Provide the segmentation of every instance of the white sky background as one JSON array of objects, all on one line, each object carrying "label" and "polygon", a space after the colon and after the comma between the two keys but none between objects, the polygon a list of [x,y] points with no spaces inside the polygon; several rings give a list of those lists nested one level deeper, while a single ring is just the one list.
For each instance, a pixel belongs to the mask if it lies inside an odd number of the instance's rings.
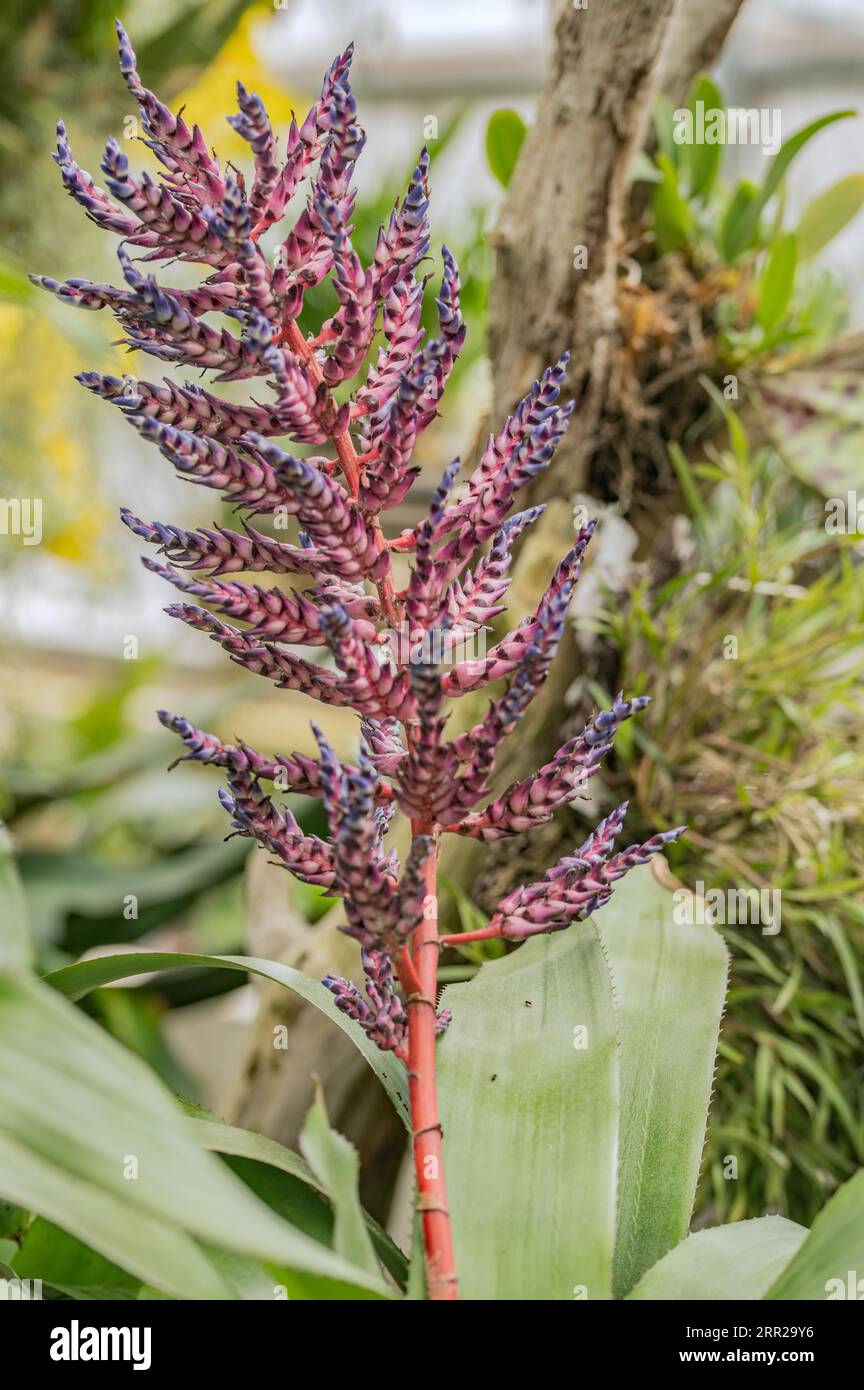
[{"label": "white sky background", "polygon": [[[501,105],[514,106],[529,120],[542,77],[548,40],[548,0],[295,0],[262,31],[263,54],[290,87],[314,94],[332,57],[353,37],[358,42],[354,76],[367,143],[358,172],[358,184],[372,193],[390,173],[407,171],[423,140],[423,116],[436,113],[441,120],[461,100],[473,103],[457,138],[435,169],[432,200],[433,248],[456,231],[476,204],[494,203],[501,193],[486,166],[483,137],[489,113]],[[779,106],[783,113],[783,139],[814,116],[842,106],[864,107],[864,0],[747,0],[720,69],[721,86],[729,104]],[[6,574],[7,633],[14,639],[64,649],[118,654],[124,634],[138,633],[143,645],[170,646],[178,661],[225,661],[212,644],[161,613],[161,605],[171,600],[138,564],[138,554],[153,549],[124,534],[121,539],[129,558],[128,578],[111,593],[90,593],[85,578],[36,549],[18,569],[23,581]],[[105,458],[106,493],[147,518],[206,525],[211,518],[206,488],[180,488],[167,466],[162,470],[122,421],[107,420],[94,446]],[[864,170],[864,120],[836,124],[802,154],[790,177],[790,213],[847,172]],[[829,262],[853,293],[859,280],[864,215],[831,247]],[[758,151],[736,150],[743,157],[740,172],[760,176]],[[859,290],[855,317],[864,321],[864,290]]]}]

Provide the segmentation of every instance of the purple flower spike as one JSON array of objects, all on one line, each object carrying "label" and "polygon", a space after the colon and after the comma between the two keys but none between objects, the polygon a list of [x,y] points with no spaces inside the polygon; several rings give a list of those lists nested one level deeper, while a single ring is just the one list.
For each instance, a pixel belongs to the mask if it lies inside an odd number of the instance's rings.
[{"label": "purple flower spike", "polygon": [[[353,47],[333,59],[313,106],[278,139],[261,98],[238,82],[236,111],[227,118],[247,146],[248,171],[221,163],[202,133],[144,86],[130,39],[117,23],[120,69],[159,172],[132,169],[125,145],[109,139],[102,162],[103,188],[76,163],[62,122],[55,157],[65,189],[93,223],[118,237],[118,284],[34,276],[33,282],[66,305],[114,316],[127,349],[211,375],[209,383],[82,372],[77,379],[90,393],[114,405],[185,481],[214,490],[238,513],[236,523],[187,529],[121,512],[124,525],[159,552],[144,565],[176,592],[167,614],[218,645],[244,671],[360,718],[359,752],[348,762],[316,728],[319,755],[259,752],[163,711],[158,717],[183,745],[179,759],[218,766],[228,785],[219,795],[235,833],[256,840],[278,865],[344,899],[344,931],[359,944],[365,986],[327,976],[335,1005],[378,1046],[413,1066],[450,1021],[437,1007],[436,973],[442,939],[437,928],[436,858],[442,833],[457,833],[491,843],[542,825],[576,799],[612,748],[616,730],[648,703],[641,694],[600,711],[535,774],[496,791],[503,746],[545,681],[594,529],[590,521],[550,578],[536,609],[477,656],[466,645],[504,614],[514,551],[542,506],[510,514],[519,494],[547,467],[575,409],[563,398],[568,356],[545,369],[460,483],[458,458],[445,470],[423,521],[393,536],[385,524],[419,475],[418,439],[435,418],[466,339],[457,259],[444,245],[433,336],[422,327],[430,243],[428,151],[421,152],[402,196],[382,226],[369,264],[353,245],[354,174],[365,140],[350,82]],[[623,805],[538,881],[509,893],[485,932],[514,942],[575,923],[607,902],[619,878],[681,835],[680,828],[616,852],[627,805]],[[426,1175],[422,1155],[441,1157],[439,1126],[418,1120],[417,1181],[436,1223],[446,1209],[446,1192]],[[451,701],[499,681],[480,721],[447,738]],[[319,797],[328,821],[328,841],[303,832],[279,794]],[[312,330],[297,319],[328,279],[336,311]],[[402,865],[387,841],[396,811],[411,822],[411,842]],[[160,262],[199,269],[189,285],[164,285],[153,271]],[[225,398],[220,383],[251,383],[242,400]],[[412,1092],[428,1097],[428,1076],[412,1072]]]}]

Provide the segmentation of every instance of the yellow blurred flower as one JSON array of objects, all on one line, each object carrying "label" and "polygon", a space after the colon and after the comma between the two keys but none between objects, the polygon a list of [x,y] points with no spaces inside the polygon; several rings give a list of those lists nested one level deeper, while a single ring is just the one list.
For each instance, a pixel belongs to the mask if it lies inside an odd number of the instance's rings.
[{"label": "yellow blurred flower", "polygon": [[310,103],[278,84],[257,50],[267,25],[272,24],[274,11],[270,4],[254,5],[244,14],[233,33],[207,68],[171,103],[175,110],[185,104],[187,120],[196,121],[222,160],[249,160],[249,146],[228,124],[225,117],[237,112],[236,87],[238,79],[262,98],[277,134],[287,129],[293,112],[302,120]]}]

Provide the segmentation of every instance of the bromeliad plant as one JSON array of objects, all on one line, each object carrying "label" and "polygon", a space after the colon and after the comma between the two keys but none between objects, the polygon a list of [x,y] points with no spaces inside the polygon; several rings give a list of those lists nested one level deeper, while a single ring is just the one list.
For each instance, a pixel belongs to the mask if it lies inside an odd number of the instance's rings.
[{"label": "bromeliad plant", "polygon": [[[354,709],[363,721],[357,764],[340,759],[317,726],[318,760],[295,754],[266,758],[244,744],[230,745],[167,712],[159,718],[182,738],[187,757],[221,767],[229,784],[220,796],[237,833],[255,838],[296,877],[344,897],[346,931],[360,946],[366,992],[345,979],[326,978],[338,1008],[407,1067],[415,1168],[430,1298],[453,1299],[457,1290],[435,1077],[435,1041],[450,1019],[435,1001],[439,952],[451,939],[437,932],[435,857],[445,831],[492,842],[547,821],[576,796],[608,752],[617,727],[648,702],[618,697],[534,775],[489,800],[496,754],[547,677],[594,524],[584,526],[531,616],[481,656],[463,653],[502,609],[513,545],[541,508],[508,516],[517,492],[548,464],[574,408],[559,403],[567,358],[544,372],[457,491],[458,458],[446,469],[422,523],[389,538],[382,517],[405,497],[419,471],[413,460],[417,436],[432,422],[464,337],[456,262],[444,247],[437,336],[425,342],[420,323],[428,246],[428,155],[422,153],[404,198],[381,230],[373,262],[364,267],[351,245],[352,173],[364,142],[349,82],[351,48],[335,60],[305,121],[292,124],[282,156],[261,100],[238,83],[239,114],[229,118],[255,156],[252,185],[222,166],[200,135],[142,85],[129,39],[118,22],[121,72],[141,111],[146,143],[164,167],[160,180],[133,173],[119,144],[109,140],[102,163],[107,192],[76,164],[61,123],[56,157],[66,189],[97,225],[119,235],[123,286],[33,277],[62,300],[85,309],[108,308],[119,318],[127,346],[173,364],[210,370],[219,382],[257,380],[268,398],[241,406],[191,383],[150,383],[85,372],[81,383],[109,401],[190,481],[216,489],[245,514],[240,527],[187,530],[122,514],[125,523],[171,562],[144,561],[185,596],[167,612],[211,636],[241,666],[329,705]],[[577,851],[502,901],[489,927],[458,940],[498,937],[510,942],[566,928],[608,901],[617,880],[682,833],[681,827],[615,853],[626,805],[608,815]],[[265,784],[322,799],[329,820],[330,842],[309,834],[263,789]],[[450,741],[446,737],[446,701],[503,680],[482,721]],[[306,292],[329,276],[340,307],[311,339],[297,325]],[[148,268],[157,261],[204,265],[207,277],[190,288],[166,288]],[[384,839],[397,809],[410,819],[412,842],[403,866]],[[294,591],[239,580],[240,571],[296,575],[303,585]],[[298,544],[287,543],[251,524],[256,516],[270,517],[275,531],[297,518]],[[286,208],[308,178],[308,198],[282,236]],[[331,665],[291,653],[286,644],[329,651]],[[299,458],[274,441],[285,437],[320,452]],[[278,225],[281,242],[267,255],[261,239]],[[219,312],[235,320],[236,333],[207,321]],[[396,580],[399,560],[410,559],[407,583]],[[369,359],[380,318],[382,343]]]}]

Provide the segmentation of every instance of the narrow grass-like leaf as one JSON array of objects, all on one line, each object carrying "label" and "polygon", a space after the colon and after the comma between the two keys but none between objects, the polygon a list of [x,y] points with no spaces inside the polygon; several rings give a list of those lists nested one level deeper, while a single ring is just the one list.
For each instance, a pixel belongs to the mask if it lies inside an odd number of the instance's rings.
[{"label": "narrow grass-like leaf", "polygon": [[597,934],[589,922],[552,937],[536,937],[505,958],[484,965],[472,982],[448,987],[442,999],[454,1018],[440,1045],[440,1094],[450,1203],[462,1296],[469,1299],[536,1300],[608,1299],[611,1295],[618,1118],[618,1059],[610,977]]}]

